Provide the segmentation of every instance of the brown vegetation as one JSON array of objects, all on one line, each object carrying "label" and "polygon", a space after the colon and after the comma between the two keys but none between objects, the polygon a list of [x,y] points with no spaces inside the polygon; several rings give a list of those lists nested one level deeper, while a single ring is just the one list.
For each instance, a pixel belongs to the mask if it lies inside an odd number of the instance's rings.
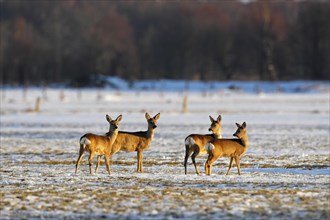
[{"label": "brown vegetation", "polygon": [[226,80],[237,79],[246,80],[329,79],[329,25],[330,5],[328,1],[252,1],[245,3],[238,1],[214,1],[210,2],[172,1],[141,2],[137,1],[1,1],[1,16],[0,23],[1,29],[0,84],[45,84],[57,82],[70,82],[74,85],[87,85],[95,74],[114,75],[130,80],[153,78],[215,80]]}]

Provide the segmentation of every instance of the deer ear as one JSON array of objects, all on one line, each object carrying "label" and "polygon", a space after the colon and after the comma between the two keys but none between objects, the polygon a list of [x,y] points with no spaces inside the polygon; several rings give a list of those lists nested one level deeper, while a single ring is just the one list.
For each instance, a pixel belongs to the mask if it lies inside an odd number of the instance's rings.
[{"label": "deer ear", "polygon": [[112,120],[110,116],[108,115],[106,115],[106,119],[110,124],[111,119]]},{"label": "deer ear", "polygon": [[150,115],[146,112],[145,115],[145,117],[148,121],[150,119]]},{"label": "deer ear", "polygon": [[160,116],[160,113],[159,113],[157,114],[153,117],[155,120],[158,120]]},{"label": "deer ear", "polygon": [[241,125],[237,123],[236,124],[236,125],[238,128],[242,126]]},{"label": "deer ear", "polygon": [[243,122],[242,127],[245,128],[246,128],[246,122]]},{"label": "deer ear", "polygon": [[122,118],[122,115],[119,115],[116,119],[117,122],[120,122]]},{"label": "deer ear", "polygon": [[222,116],[220,114],[217,119],[218,123],[219,122],[222,120]]},{"label": "deer ear", "polygon": [[211,122],[212,122],[212,123],[216,120],[210,116],[209,117]]}]

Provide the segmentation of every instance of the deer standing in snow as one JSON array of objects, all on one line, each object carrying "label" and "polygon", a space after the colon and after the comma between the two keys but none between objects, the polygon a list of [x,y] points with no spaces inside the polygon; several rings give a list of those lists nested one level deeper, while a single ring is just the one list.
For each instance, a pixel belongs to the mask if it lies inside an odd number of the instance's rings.
[{"label": "deer standing in snow", "polygon": [[199,174],[200,173],[197,167],[195,160],[199,153],[204,154],[206,153],[205,146],[205,144],[214,139],[217,139],[222,137],[221,132],[221,115],[219,115],[216,121],[215,119],[214,119],[210,116],[209,116],[211,123],[209,130],[210,132],[211,130],[212,134],[200,135],[202,134],[191,134],[185,138],[185,142],[186,152],[184,161],[185,173],[186,175],[187,173],[187,161],[190,155],[192,154],[191,158],[195,168],[197,174]]},{"label": "deer standing in snow", "polygon": [[[124,131],[119,131],[116,139],[112,147],[111,156],[120,150],[127,152],[131,152],[136,151],[137,153],[137,172],[143,172],[143,167],[142,169],[143,161],[143,152],[144,150],[149,148],[154,135],[154,131],[157,127],[156,123],[160,116],[160,112],[153,117],[149,117],[151,116],[147,113],[145,113],[145,119],[146,117],[148,123],[148,127],[147,131],[130,132]],[[98,157],[98,164],[100,160]]]},{"label": "deer standing in snow", "polygon": [[[90,173],[92,176],[92,160],[94,156],[94,155],[98,155],[98,160],[103,154],[105,157],[105,161],[108,173],[110,174],[110,160],[112,147],[114,142],[115,142],[118,132],[118,125],[122,118],[122,115],[120,115],[114,120],[112,120],[110,116],[106,114],[106,118],[110,125],[110,131],[106,134],[108,135],[98,135],[90,133],[88,133],[84,135],[80,138],[80,147],[79,156],[77,160],[75,174],[77,173],[79,165],[85,152],[89,152],[89,160],[88,158],[89,164]],[[95,171],[96,172],[99,164],[99,160]]]},{"label": "deer standing in snow", "polygon": [[233,164],[234,157],[237,167],[239,176],[240,174],[240,159],[245,153],[249,144],[247,135],[246,130],[246,124],[245,122],[241,125],[236,122],[237,127],[238,127],[236,131],[233,135],[239,138],[234,139],[216,139],[211,141],[205,145],[205,149],[206,149],[209,155],[207,160],[205,164],[205,171],[207,175],[211,174],[212,163],[214,163],[220,156],[230,157],[229,168],[226,175],[228,175]]}]

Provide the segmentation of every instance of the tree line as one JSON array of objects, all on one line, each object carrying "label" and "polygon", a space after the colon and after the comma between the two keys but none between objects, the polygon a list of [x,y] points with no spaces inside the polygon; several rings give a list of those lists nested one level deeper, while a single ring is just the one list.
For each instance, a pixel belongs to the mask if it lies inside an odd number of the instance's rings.
[{"label": "tree line", "polygon": [[330,1],[262,0],[245,2],[237,1],[154,1],[90,1],[84,0],[50,1],[34,0],[30,1],[10,0],[2,0],[1,4],[0,37],[0,49],[1,85],[16,84],[24,85],[31,84],[69,83],[74,86],[87,86],[98,74],[118,76],[131,81],[142,79],[156,79],[219,80],[264,80],[269,81],[298,79],[315,80],[329,80],[330,26]]}]

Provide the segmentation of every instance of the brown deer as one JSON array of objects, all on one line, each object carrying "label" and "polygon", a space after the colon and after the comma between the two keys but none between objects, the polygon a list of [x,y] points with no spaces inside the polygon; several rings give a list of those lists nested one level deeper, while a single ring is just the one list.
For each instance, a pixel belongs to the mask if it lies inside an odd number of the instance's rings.
[{"label": "brown deer", "polygon": [[[110,131],[106,134],[108,135],[98,135],[90,133],[88,133],[84,135],[80,138],[80,147],[79,156],[77,160],[75,174],[77,173],[79,165],[85,152],[89,152],[89,160],[88,158],[89,164],[90,173],[92,176],[92,160],[94,156],[94,155],[98,155],[98,160],[103,154],[105,157],[105,161],[108,173],[110,174],[110,161],[112,146],[116,139],[118,132],[118,125],[122,118],[122,115],[120,115],[114,120],[112,120],[110,116],[106,114],[106,118],[110,125]],[[95,171],[96,172],[99,164],[99,160]]]},{"label": "brown deer", "polygon": [[209,116],[211,123],[209,130],[210,132],[211,130],[212,134],[200,135],[202,134],[191,134],[185,138],[185,142],[186,152],[184,161],[185,173],[186,175],[187,173],[187,161],[190,155],[192,154],[191,158],[195,168],[197,174],[199,174],[200,173],[197,167],[195,160],[199,153],[204,154],[206,153],[205,147],[205,144],[214,139],[217,139],[222,137],[221,132],[221,115],[219,115],[216,121],[211,116]]},{"label": "brown deer", "polygon": [[212,163],[214,163],[220,156],[230,157],[229,168],[226,175],[228,175],[233,164],[234,157],[237,167],[239,176],[240,174],[240,159],[245,153],[248,147],[249,142],[248,141],[248,137],[246,131],[246,124],[245,122],[241,125],[236,122],[237,127],[238,127],[236,131],[233,135],[239,138],[234,139],[216,139],[211,141],[205,145],[205,147],[209,155],[207,160],[205,164],[205,171],[207,175],[211,174]]},{"label": "brown deer", "polygon": [[[160,116],[160,112],[152,118],[148,113],[145,113],[145,118],[147,119],[148,125],[148,130],[146,131],[131,132],[123,131],[119,131],[116,139],[112,147],[111,156],[120,150],[127,152],[130,152],[137,151],[137,172],[143,172],[142,163],[143,165],[143,152],[144,150],[149,148],[151,142],[154,135],[154,129],[158,127],[157,126],[156,123]],[[98,164],[100,160],[98,158]]]}]

